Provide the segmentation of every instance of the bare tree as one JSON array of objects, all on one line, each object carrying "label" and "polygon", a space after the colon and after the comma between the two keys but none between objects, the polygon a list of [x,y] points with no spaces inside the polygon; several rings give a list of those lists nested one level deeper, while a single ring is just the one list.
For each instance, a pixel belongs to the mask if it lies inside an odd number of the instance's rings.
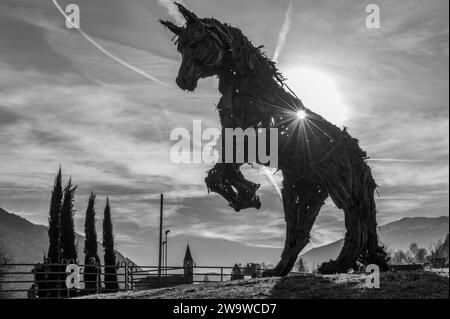
[{"label": "bare tree", "polygon": [[411,243],[409,246],[409,250],[411,253],[414,259],[418,258],[417,257],[417,256],[419,249],[418,245],[415,243]]},{"label": "bare tree", "polygon": [[[432,268],[442,268],[448,265],[448,235],[446,241],[447,242],[442,242],[440,239],[434,247],[430,248],[429,253],[428,260]],[[447,256],[444,254],[447,253]]]},{"label": "bare tree", "polygon": [[419,248],[416,254],[416,262],[419,263],[424,263],[426,261],[427,255],[427,250],[424,248]]},{"label": "bare tree", "polygon": [[394,253],[392,258],[392,262],[396,264],[402,264],[407,263],[408,257],[406,253],[402,250],[400,249]]}]

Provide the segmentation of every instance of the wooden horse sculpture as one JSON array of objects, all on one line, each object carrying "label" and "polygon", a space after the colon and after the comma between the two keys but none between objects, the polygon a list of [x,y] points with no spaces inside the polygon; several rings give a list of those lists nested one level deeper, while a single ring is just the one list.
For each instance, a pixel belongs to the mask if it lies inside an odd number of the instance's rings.
[{"label": "wooden horse sculpture", "polygon": [[[160,22],[176,35],[177,47],[183,58],[176,82],[182,90],[194,91],[200,78],[218,76],[221,98],[218,107],[222,128],[261,129],[278,128],[278,164],[276,168],[282,171],[283,179],[282,195],[286,225],[285,245],[280,261],[275,268],[265,272],[264,276],[283,276],[289,273],[302,249],[308,244],[312,227],[321,208],[328,197],[345,213],[346,232],[344,245],[337,259],[320,265],[319,271],[323,273],[345,272],[357,266],[357,262],[379,265],[382,270],[387,269],[387,256],[378,240],[374,194],[376,185],[366,161],[366,153],[360,148],[356,139],[307,108],[302,103],[286,86],[274,63],[265,56],[260,47],[254,47],[240,30],[211,18],[201,19],[181,5],[177,4],[179,10],[186,20],[186,24],[181,27],[167,21]],[[241,163],[217,163],[209,172],[205,181],[208,189],[223,196],[236,211],[250,207],[259,208],[261,204],[256,193],[259,185],[246,180],[240,170]],[[270,163],[262,163],[257,160],[259,164],[270,166]]]}]

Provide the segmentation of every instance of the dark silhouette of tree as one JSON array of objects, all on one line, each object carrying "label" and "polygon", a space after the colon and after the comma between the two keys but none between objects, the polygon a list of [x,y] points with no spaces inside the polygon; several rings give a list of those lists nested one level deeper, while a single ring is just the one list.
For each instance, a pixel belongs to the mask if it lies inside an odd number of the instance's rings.
[{"label": "dark silhouette of tree", "polygon": [[[51,265],[45,262],[38,262],[34,267],[32,271],[34,278],[34,283],[30,289],[29,293],[33,294],[32,290],[36,292],[38,298],[53,298],[58,296],[63,292],[59,289],[53,290],[59,286],[57,286],[50,280],[55,280],[54,275],[52,272],[56,269],[52,269]],[[64,271],[64,268],[60,270],[60,271]]]},{"label": "dark silhouette of tree", "polygon": [[427,250],[423,248],[421,248],[415,243],[411,243],[409,247],[409,251],[411,256],[411,258],[410,262],[417,263],[424,263],[426,260],[427,254]]},{"label": "dark silhouette of tree", "polygon": [[419,248],[416,254],[415,258],[417,263],[425,263],[426,261],[427,254],[427,250],[424,248]]},{"label": "dark silhouette of tree", "polygon": [[408,262],[408,257],[406,253],[402,250],[400,249],[394,253],[392,257],[392,262],[395,264],[403,264]]},{"label": "dark silhouette of tree", "polygon": [[98,255],[97,237],[96,228],[96,221],[95,200],[96,196],[93,191],[91,193],[88,202],[85,219],[85,245],[84,249],[85,257],[84,280],[85,284],[85,288],[88,293],[96,293],[98,286],[98,282],[100,259]]},{"label": "dark silhouette of tree", "polygon": [[103,239],[102,243],[104,250],[105,276],[104,275],[105,286],[106,292],[116,292],[119,288],[117,280],[116,263],[116,258],[114,246],[114,240],[113,227],[110,207],[109,198],[107,198],[106,205],[104,210],[103,229]]},{"label": "dark silhouette of tree", "polygon": [[242,270],[242,274],[245,276],[251,276],[252,278],[256,278],[262,275],[262,268],[260,264],[258,263],[247,263],[245,267]]},{"label": "dark silhouette of tree", "polygon": [[409,250],[411,254],[414,257],[412,258],[416,258],[416,256],[418,252],[419,248],[417,244],[417,243],[412,242],[409,246]]},{"label": "dark silhouette of tree", "polygon": [[449,235],[448,233],[444,242],[440,247],[440,253],[441,253],[443,257],[445,257],[447,261],[447,265],[448,265],[449,257]]},{"label": "dark silhouette of tree", "polygon": [[449,263],[449,236],[448,234],[444,242],[440,240],[435,246],[435,247],[430,249],[430,252],[428,257],[427,258],[432,268],[439,268],[448,267]]},{"label": "dark silhouette of tree", "polygon": [[62,175],[61,168],[60,166],[54,181],[54,184],[50,202],[49,219],[48,217],[49,225],[48,234],[49,238],[49,242],[48,257],[51,263],[58,263],[60,255],[60,219],[61,205],[63,197],[62,180]]},{"label": "dark silhouette of tree", "polygon": [[61,209],[60,222],[60,228],[61,226],[60,234],[61,260],[65,259],[66,261],[72,260],[76,262],[78,258],[75,237],[74,223],[73,220],[74,210],[73,205],[74,193],[77,187],[78,186],[72,186],[72,182],[70,178],[69,181],[64,189],[63,202]]},{"label": "dark silhouette of tree", "polygon": [[244,279],[244,276],[242,272],[240,264],[236,263],[235,263],[231,272],[231,276],[230,280],[239,280]]}]

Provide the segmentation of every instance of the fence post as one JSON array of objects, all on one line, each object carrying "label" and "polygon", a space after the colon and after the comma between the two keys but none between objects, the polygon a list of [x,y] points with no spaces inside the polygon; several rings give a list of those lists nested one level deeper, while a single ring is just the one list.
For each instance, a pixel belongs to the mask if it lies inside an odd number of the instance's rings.
[{"label": "fence post", "polygon": [[128,271],[129,271],[128,267],[128,263],[127,261],[124,265],[125,271],[125,290],[127,293],[128,289]]},{"label": "fence post", "polygon": [[134,290],[135,289],[134,282],[134,272],[136,268],[134,264],[130,262],[129,273],[129,280],[130,290]]},{"label": "fence post", "polygon": [[96,265],[96,293],[99,294],[100,294],[101,290],[101,266],[100,262],[97,262]]},{"label": "fence post", "polygon": [[36,274],[37,268],[35,263],[33,271],[34,277],[34,287],[33,291],[34,295],[34,299],[38,299],[38,285],[36,277]]},{"label": "fence post", "polygon": [[223,282],[223,267],[221,267],[221,282]]}]

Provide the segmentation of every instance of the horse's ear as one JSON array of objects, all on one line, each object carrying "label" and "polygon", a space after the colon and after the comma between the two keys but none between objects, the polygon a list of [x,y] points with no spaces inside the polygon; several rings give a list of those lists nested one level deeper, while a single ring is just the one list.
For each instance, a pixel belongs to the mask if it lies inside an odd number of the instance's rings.
[{"label": "horse's ear", "polygon": [[188,23],[191,22],[199,22],[200,20],[194,13],[190,11],[185,7],[179,3],[175,2],[174,2],[177,6],[179,11],[183,16]]},{"label": "horse's ear", "polygon": [[176,25],[169,21],[166,21],[160,20],[160,23],[166,27],[176,35],[178,36],[181,32],[183,28]]}]

